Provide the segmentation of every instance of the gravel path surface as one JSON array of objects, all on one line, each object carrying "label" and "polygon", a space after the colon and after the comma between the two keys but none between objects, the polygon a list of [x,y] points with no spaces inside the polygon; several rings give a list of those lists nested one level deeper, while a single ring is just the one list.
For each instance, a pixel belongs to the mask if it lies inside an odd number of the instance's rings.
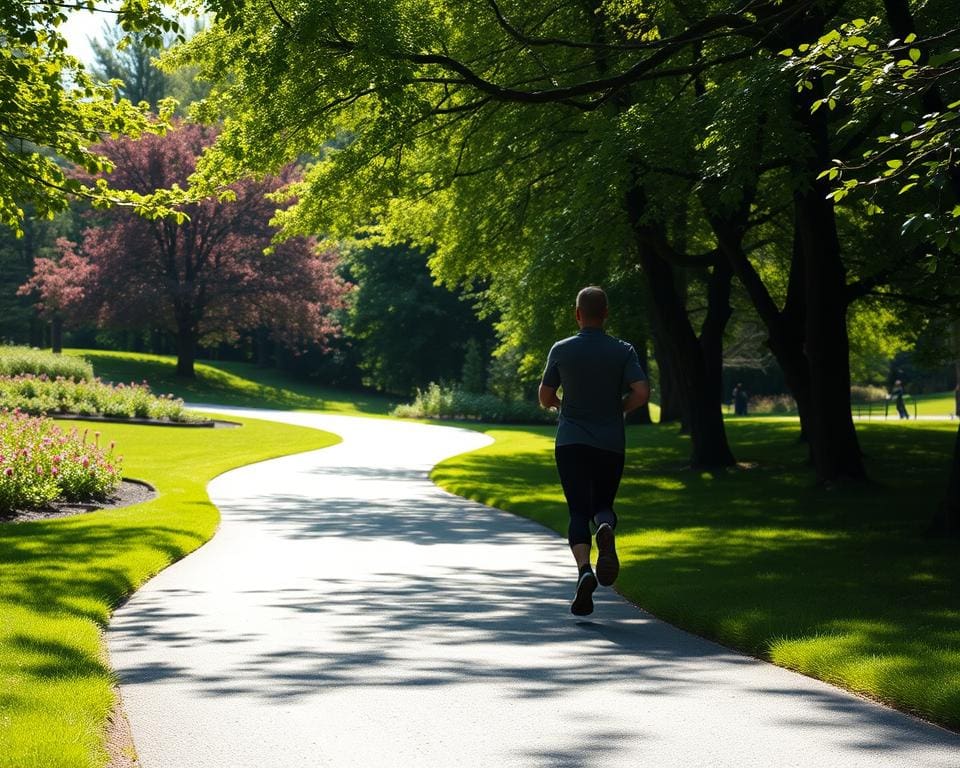
[{"label": "gravel path surface", "polygon": [[960,764],[960,737],[822,684],[703,641],[656,620],[608,590],[599,589],[596,613],[578,621],[567,610],[575,573],[564,541],[536,524],[444,493],[426,478],[429,468],[444,457],[481,447],[488,439],[475,432],[386,420],[218,408],[222,412],[310,425],[343,435],[344,442],[332,448],[237,469],[211,482],[210,495],[222,512],[222,526],[212,541],[151,581],[114,615],[107,639],[143,768],[356,768],[547,767],[565,768],[666,767],[957,768]]}]

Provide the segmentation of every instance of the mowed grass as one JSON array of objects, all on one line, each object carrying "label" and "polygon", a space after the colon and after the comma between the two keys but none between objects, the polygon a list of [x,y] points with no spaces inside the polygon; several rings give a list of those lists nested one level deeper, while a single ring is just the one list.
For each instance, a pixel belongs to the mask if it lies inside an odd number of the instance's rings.
[{"label": "mowed grass", "polygon": [[396,401],[376,393],[348,392],[323,388],[283,374],[273,369],[262,369],[252,364],[231,362],[196,362],[196,380],[187,380],[177,377],[175,371],[176,361],[175,357],[138,353],[78,349],[66,350],[66,354],[85,357],[92,362],[97,376],[115,383],[147,380],[155,394],[172,394],[189,402],[291,410],[319,410],[350,415],[382,416],[389,413]]},{"label": "mowed grass", "polygon": [[108,716],[114,703],[113,676],[106,659],[102,633],[115,606],[147,579],[212,537],[220,515],[209,501],[204,487],[212,478],[230,468],[281,455],[325,447],[338,441],[336,436],[315,430],[245,419],[240,429],[214,429],[103,424],[89,426],[104,431],[101,441],[115,440],[124,458],[124,475],[149,481],[161,492],[158,498],[140,505],[39,522],[0,525],[0,765],[4,768],[101,768],[106,764],[105,737]]},{"label": "mowed grass", "polygon": [[[617,588],[631,600],[669,622],[732,647],[863,694],[955,729],[960,728],[960,542],[926,538],[924,532],[944,488],[956,425],[923,423],[861,425],[859,429],[872,479],[870,485],[826,490],[814,487],[793,419],[738,419],[726,423],[734,450],[745,467],[715,474],[684,469],[689,444],[670,427],[631,427],[627,467],[618,499],[618,548],[623,565]],[[552,429],[489,429],[496,442],[485,449],[448,460],[435,469],[432,478],[447,490],[528,516],[565,535],[567,515],[552,459]]]},{"label": "mowed grass", "polygon": [[[915,396],[917,414],[923,416],[956,416],[956,400],[954,392]],[[913,415],[913,406],[909,398],[905,401],[908,406],[908,410],[911,416]],[[891,404],[890,414],[896,414],[895,406]]]}]

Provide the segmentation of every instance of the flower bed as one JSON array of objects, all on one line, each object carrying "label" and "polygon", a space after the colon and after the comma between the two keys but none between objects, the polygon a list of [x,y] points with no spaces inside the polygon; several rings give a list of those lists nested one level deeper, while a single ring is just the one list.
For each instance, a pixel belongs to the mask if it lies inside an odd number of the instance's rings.
[{"label": "flower bed", "polygon": [[45,375],[51,378],[61,377],[74,381],[92,381],[94,377],[92,363],[82,358],[53,353],[49,351],[22,346],[8,346],[0,345],[0,376],[7,377],[28,374],[37,376]]},{"label": "flower bed", "polygon": [[0,514],[25,507],[40,506],[58,499],[69,501],[106,499],[120,485],[122,457],[115,455],[113,442],[106,449],[100,446],[100,433],[95,431],[91,441],[88,429],[81,432],[75,428],[66,433],[51,420],[29,415],[17,410],[0,412]]},{"label": "flower bed", "polygon": [[52,379],[46,376],[21,375],[10,377],[0,377],[0,407],[36,415],[61,414],[147,419],[177,422],[192,422],[200,420],[185,410],[183,401],[170,395],[154,396],[146,382],[111,385],[98,380],[76,382],[62,377]]}]

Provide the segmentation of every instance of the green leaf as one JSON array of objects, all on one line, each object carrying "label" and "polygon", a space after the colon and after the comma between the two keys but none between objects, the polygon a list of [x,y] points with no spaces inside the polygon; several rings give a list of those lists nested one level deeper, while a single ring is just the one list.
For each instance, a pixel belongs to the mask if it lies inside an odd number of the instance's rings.
[{"label": "green leaf", "polygon": [[902,195],[911,189],[917,186],[917,182],[912,182],[903,186],[900,190],[898,194]]},{"label": "green leaf", "polygon": [[899,159],[886,160],[886,165],[890,168],[895,170],[899,168],[903,165],[903,161]]},{"label": "green leaf", "polygon": [[792,56],[794,52],[792,48],[788,48],[781,50],[778,55],[784,56],[786,57],[790,57]]},{"label": "green leaf", "polygon": [[906,44],[912,43],[917,37],[918,36],[914,33],[910,33],[905,37],[903,42]]},{"label": "green leaf", "polygon": [[921,56],[921,50],[914,48],[909,50],[909,57],[914,63],[918,62]]},{"label": "green leaf", "polygon": [[955,218],[960,218],[960,205],[957,205],[953,208],[952,213],[952,217]]}]

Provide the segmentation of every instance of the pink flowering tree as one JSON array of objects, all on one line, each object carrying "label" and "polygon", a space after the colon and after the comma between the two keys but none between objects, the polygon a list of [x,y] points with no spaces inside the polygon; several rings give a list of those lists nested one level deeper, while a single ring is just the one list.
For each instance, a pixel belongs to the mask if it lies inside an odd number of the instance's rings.
[{"label": "pink flowering tree", "polygon": [[[99,327],[164,328],[177,338],[177,375],[193,377],[197,343],[234,340],[240,332],[266,329],[276,342],[294,349],[308,342],[322,345],[338,331],[332,312],[342,307],[349,286],[336,274],[337,252],[319,248],[312,238],[296,237],[273,245],[276,230],[270,223],[278,205],[267,197],[293,177],[289,169],[279,177],[242,181],[232,186],[227,194],[183,207],[186,220],[144,218],[126,207],[91,211],[79,245],[63,243],[59,260],[38,259],[32,278],[21,289],[37,293],[44,310],[74,320],[92,318]],[[105,142],[96,149],[116,165],[109,179],[113,187],[143,193],[176,185],[185,187],[202,150],[215,138],[213,129],[184,123],[163,136],[150,135],[136,141],[123,138]]]},{"label": "pink flowering tree", "polygon": [[53,352],[60,352],[62,347],[62,332],[64,320],[81,316],[84,312],[87,294],[94,269],[90,262],[76,252],[74,244],[61,237],[56,243],[60,256],[57,260],[42,258],[36,260],[33,275],[18,291],[19,296],[36,292],[41,296],[36,306],[41,316],[50,320],[52,329],[51,338]]}]

